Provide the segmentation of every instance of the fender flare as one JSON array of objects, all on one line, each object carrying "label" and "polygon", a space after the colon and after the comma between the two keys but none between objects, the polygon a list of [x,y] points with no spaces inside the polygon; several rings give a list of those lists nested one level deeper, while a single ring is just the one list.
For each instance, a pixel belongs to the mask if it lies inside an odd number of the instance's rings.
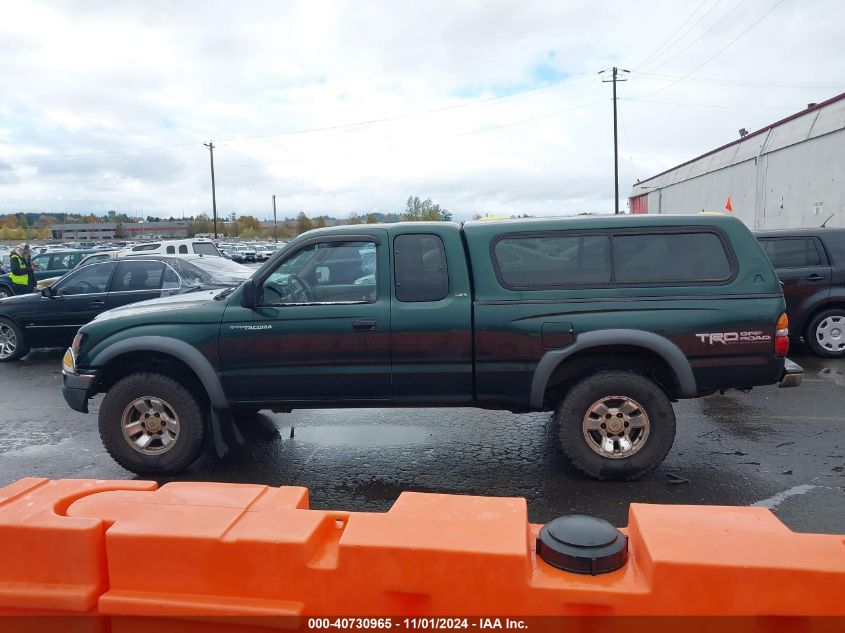
[{"label": "fender flare", "polygon": [[123,354],[131,352],[158,352],[172,356],[184,363],[196,374],[207,394],[213,407],[219,409],[229,409],[229,404],[219,376],[207,359],[196,348],[181,340],[162,336],[140,336],[118,342],[108,347],[96,355],[91,362],[91,367],[98,368],[103,366],[113,359]]},{"label": "fender flare", "polygon": [[532,379],[530,401],[532,408],[542,409],[546,387],[549,379],[556,368],[565,360],[576,353],[596,347],[612,345],[624,345],[642,347],[657,354],[665,361],[672,371],[679,386],[679,394],[683,397],[694,397],[697,393],[695,378],[689,362],[683,352],[671,341],[657,334],[640,330],[618,329],[608,329],[588,332],[578,335],[574,343],[564,349],[552,350],[545,353],[538,363]]},{"label": "fender flare", "polygon": [[798,330],[797,323],[790,323],[791,328],[795,327],[796,331],[790,334],[803,336],[807,328],[810,324],[810,318],[813,313],[826,309],[829,304],[845,301],[845,289],[833,288],[821,288],[812,294],[807,296],[792,312],[787,311],[789,315],[790,321],[801,321],[800,333]]}]

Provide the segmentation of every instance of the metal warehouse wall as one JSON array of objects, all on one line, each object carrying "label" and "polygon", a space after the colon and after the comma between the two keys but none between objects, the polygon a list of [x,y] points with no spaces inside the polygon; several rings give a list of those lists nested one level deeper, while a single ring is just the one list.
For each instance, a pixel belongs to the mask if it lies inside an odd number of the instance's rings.
[{"label": "metal warehouse wall", "polygon": [[648,195],[648,213],[696,213],[702,210],[723,211],[729,194],[734,213],[751,228],[762,229],[806,227],[819,226],[833,211],[838,213],[827,225],[845,227],[845,99],[843,95],[819,107],[748,136],[744,139],[635,185],[630,196]]}]

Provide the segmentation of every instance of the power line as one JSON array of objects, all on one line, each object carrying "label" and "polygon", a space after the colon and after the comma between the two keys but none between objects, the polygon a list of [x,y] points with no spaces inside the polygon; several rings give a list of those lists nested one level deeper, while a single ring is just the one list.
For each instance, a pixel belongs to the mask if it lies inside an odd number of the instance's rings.
[{"label": "power line", "polygon": [[783,3],[784,0],[778,0],[775,4],[759,18],[737,36],[691,71],[678,79],[655,91],[633,98],[636,99],[653,95],[664,91],[689,77],[702,68],[730,47],[755,27],[779,6]]},{"label": "power line", "polygon": [[631,74],[645,79],[657,81],[672,81],[716,85],[762,88],[783,87],[810,88],[825,88],[842,86],[842,82],[797,82],[775,81],[740,80],[709,78],[693,78],[695,77],[684,78],[684,76],[664,74],[649,73],[640,71],[631,71]]},{"label": "power line", "polygon": [[[514,101],[558,88],[562,86],[586,81],[590,79],[591,75],[581,74],[533,88],[512,91],[507,93],[456,104],[384,117],[327,126],[299,129],[261,135],[229,138],[218,142],[219,146],[257,141],[269,138],[350,129],[465,108],[484,106],[508,100]],[[22,157],[14,159],[16,163],[36,164],[46,162],[86,160],[178,151],[189,148],[196,148],[200,142],[143,149],[45,157]]]},{"label": "power line", "polygon": [[636,67],[642,67],[656,55],[669,41],[674,39],[683,28],[706,3],[709,0],[703,0],[695,9],[684,21],[680,26],[676,28],[670,36],[647,56],[643,61],[636,65]]},{"label": "power line", "polygon": [[571,77],[539,87],[475,100],[470,102],[449,105],[430,109],[349,123],[287,131],[249,137],[240,137],[223,141],[219,145],[225,145],[264,140],[269,138],[332,131],[362,127],[433,114],[465,108],[483,106],[493,102],[514,98],[514,100],[559,87],[562,85],[582,82],[590,78],[589,74]]},{"label": "power line", "polygon": [[730,104],[732,105],[708,104],[687,103],[675,102],[670,102],[655,100],[650,100],[638,98],[623,98],[622,100],[635,102],[685,107],[724,109],[739,109],[762,110],[785,110],[798,111],[802,109],[800,106],[796,107],[778,106],[744,105]]},{"label": "power line", "polygon": [[581,109],[605,103],[605,100],[601,100],[579,105],[562,110],[550,113],[519,120],[499,125],[457,135],[457,138],[481,134],[496,130],[524,124],[555,117]]},{"label": "power line", "polygon": [[[681,55],[686,51],[694,44],[724,21],[742,5],[744,4],[746,0],[740,0],[737,4],[707,29],[688,42],[686,46],[661,62],[652,68],[653,71],[664,66],[671,61]],[[714,9],[720,3],[718,3],[712,8]],[[709,15],[712,10],[705,15]]]},{"label": "power line", "polygon": [[[674,42],[663,51],[661,55],[667,53],[679,43],[700,23],[706,18],[721,4],[723,0],[718,0],[711,7],[711,8],[702,15],[683,32],[679,32],[677,37]],[[659,55],[651,61],[655,63],[660,56]],[[662,62],[659,66],[663,66]]]},{"label": "power line", "polygon": [[621,109],[619,112],[619,117],[623,133],[623,138],[625,142],[628,153],[629,163],[631,167],[632,174],[635,180],[639,181],[636,171],[632,154],[631,145],[628,135],[627,128],[625,124]]}]

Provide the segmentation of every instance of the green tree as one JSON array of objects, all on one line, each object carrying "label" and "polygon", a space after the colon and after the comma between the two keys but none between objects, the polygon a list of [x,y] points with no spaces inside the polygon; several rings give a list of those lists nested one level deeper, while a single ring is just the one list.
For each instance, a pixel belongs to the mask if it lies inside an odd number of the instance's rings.
[{"label": "green tree", "polygon": [[193,237],[198,234],[206,234],[213,233],[213,223],[206,214],[198,214],[194,220],[188,225],[188,234]]},{"label": "green tree", "polygon": [[297,232],[300,234],[310,230],[313,228],[312,222],[304,212],[300,212],[297,217]]},{"label": "green tree", "polygon": [[371,213],[367,215],[366,222],[367,224],[371,224],[378,223],[378,219],[375,214]]},{"label": "green tree", "polygon": [[238,218],[237,222],[239,226],[241,235],[243,236],[243,232],[247,229],[252,229],[253,233],[253,236],[258,234],[262,230],[261,221],[251,215],[245,215]]},{"label": "green tree", "polygon": [[115,238],[122,239],[129,237],[125,229],[123,222],[117,222],[114,234]]},{"label": "green tree", "polygon": [[450,221],[453,215],[446,209],[440,207],[429,198],[423,201],[417,196],[409,196],[406,205],[406,210],[402,220],[411,221]]}]

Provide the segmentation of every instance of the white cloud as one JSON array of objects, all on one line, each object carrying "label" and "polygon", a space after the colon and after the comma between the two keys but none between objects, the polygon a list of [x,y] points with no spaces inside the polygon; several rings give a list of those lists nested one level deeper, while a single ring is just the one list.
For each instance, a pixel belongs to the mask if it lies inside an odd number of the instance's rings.
[{"label": "white cloud", "polygon": [[[0,27],[0,65],[4,70],[4,97],[0,104],[0,211],[118,209],[176,215],[210,208],[207,139],[215,139],[219,210],[267,215],[275,192],[281,214],[400,210],[407,195],[430,196],[463,218],[482,211],[547,214],[612,210],[613,176],[610,89],[594,73],[613,64],[631,69],[673,34],[699,4],[670,2],[412,2],[161,2],[17,2],[8,7]],[[739,127],[754,129],[837,93],[845,86],[840,0],[799,3],[787,1],[691,78],[773,82],[765,88],[683,81],[641,101],[620,100],[620,191],[625,196],[635,178],[644,178],[735,138]],[[777,0],[706,1],[689,22],[690,32],[641,70],[682,77],[731,41],[773,6]],[[671,83],[634,74],[619,90],[624,99],[655,92]],[[369,125],[301,134],[286,133],[440,109],[451,109]],[[478,103],[474,100],[545,86],[551,78],[570,75],[576,79],[519,96]],[[797,87],[784,84],[831,84]]]}]

